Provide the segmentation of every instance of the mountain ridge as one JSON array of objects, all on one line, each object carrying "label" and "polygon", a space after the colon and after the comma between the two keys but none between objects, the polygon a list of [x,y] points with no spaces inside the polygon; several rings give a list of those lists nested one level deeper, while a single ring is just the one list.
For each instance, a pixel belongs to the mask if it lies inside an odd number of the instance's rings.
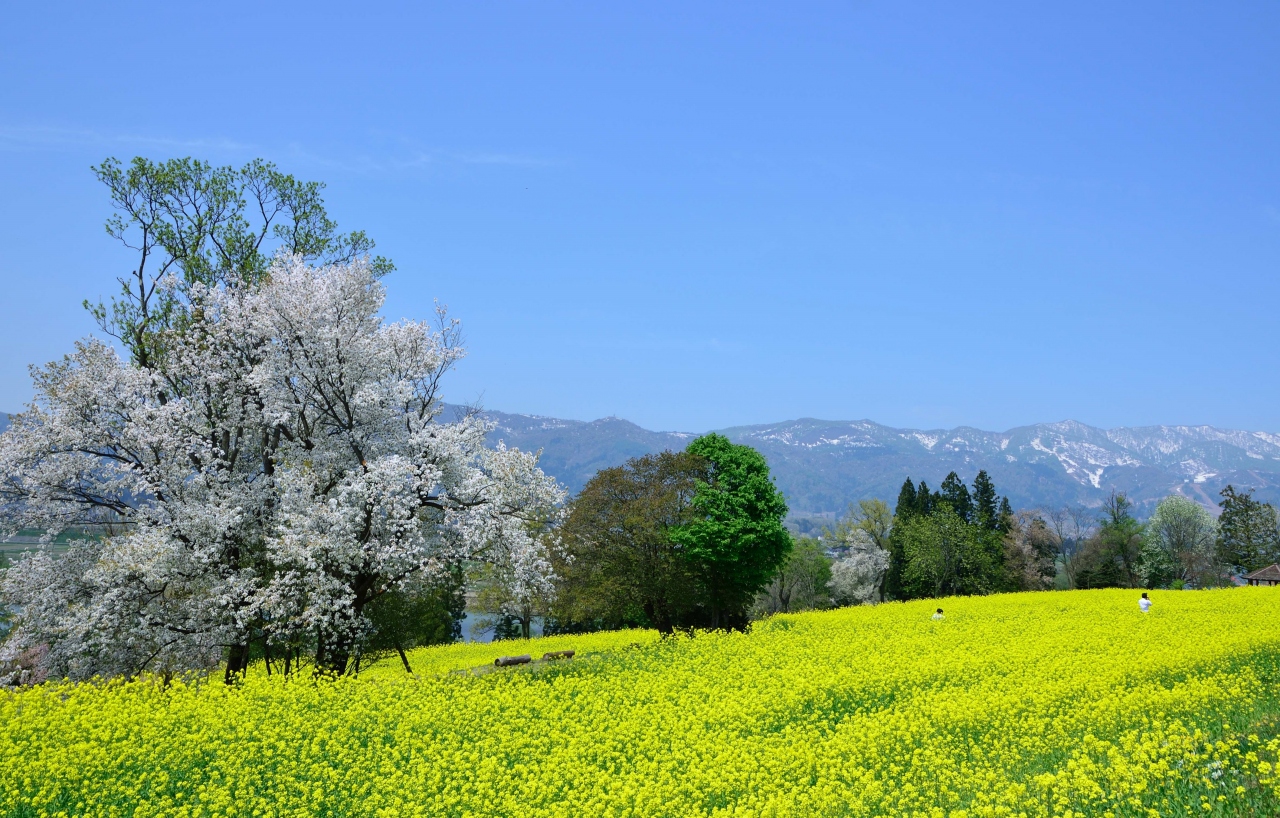
[{"label": "mountain ridge", "polygon": [[[968,426],[928,429],[890,427],[867,419],[846,421],[800,418],[781,422],[726,427],[714,431],[758,449],[767,458],[776,481],[789,502],[793,522],[807,520],[816,527],[841,515],[851,502],[876,497],[892,504],[904,479],[924,480],[936,488],[951,470],[967,481],[984,468],[1016,508],[1038,508],[1068,504],[1099,505],[1111,491],[1125,491],[1144,516],[1167,494],[1181,494],[1214,510],[1224,485],[1255,490],[1257,498],[1280,504],[1280,433],[1225,429],[1203,424],[1100,428],[1070,419],[1015,427],[999,433]],[[696,433],[649,430],[616,415],[587,421],[482,409],[482,414],[495,424],[487,441],[542,452],[540,466],[575,494],[599,469],[620,465],[631,458],[668,449],[683,449]],[[446,420],[468,411],[464,406],[445,404]],[[0,412],[0,432],[9,425],[9,415]]]},{"label": "mountain ridge", "polygon": [[[1280,502],[1280,434],[1196,425],[1161,425],[1104,429],[1073,420],[1025,425],[997,433],[968,426],[928,429],[889,427],[867,419],[846,421],[800,418],[781,422],[727,427],[715,430],[735,441],[754,446],[765,456],[795,515],[835,517],[853,501],[875,497],[892,502],[906,477],[936,486],[950,470],[970,481],[979,469],[985,469],[1016,507],[1040,507],[1070,503],[1098,506],[1112,490],[1126,492],[1144,512],[1169,493],[1181,494],[1213,509],[1225,484],[1255,489],[1259,498]],[[575,492],[599,467],[618,465],[630,457],[670,448],[682,448],[695,433],[651,431],[617,417],[581,421],[487,410],[483,413],[496,424],[489,440],[526,449],[543,449],[543,468]]]}]

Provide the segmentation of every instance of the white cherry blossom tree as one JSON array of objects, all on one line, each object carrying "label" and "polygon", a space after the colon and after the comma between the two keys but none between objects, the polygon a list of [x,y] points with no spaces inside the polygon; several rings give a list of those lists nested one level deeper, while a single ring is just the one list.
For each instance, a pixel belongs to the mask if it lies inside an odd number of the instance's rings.
[{"label": "white cherry blossom tree", "polygon": [[872,604],[878,600],[882,583],[890,562],[888,552],[877,545],[873,538],[862,529],[853,528],[841,542],[845,553],[831,564],[831,594],[841,604]]},{"label": "white cherry blossom tree", "polygon": [[0,589],[18,613],[5,656],[41,646],[45,673],[74,677],[209,668],[225,657],[228,679],[246,668],[251,640],[266,647],[309,644],[318,668],[341,674],[368,624],[363,609],[383,593],[461,559],[491,562],[520,583],[542,587],[550,568],[537,534],[563,500],[563,492],[527,452],[483,446],[489,426],[475,414],[445,423],[438,394],[441,378],[462,356],[458,324],[439,311],[437,323],[385,323],[379,316],[385,293],[369,263],[360,260],[316,268],[295,257],[280,257],[259,284],[181,285],[179,316],[148,342],[155,352],[146,363],[123,359],[109,345],[90,338],[62,360],[33,371],[37,398],[0,438],[0,512],[10,528],[40,528],[50,535],[86,524],[103,526],[107,536],[75,542],[64,556],[43,549],[9,568]]}]

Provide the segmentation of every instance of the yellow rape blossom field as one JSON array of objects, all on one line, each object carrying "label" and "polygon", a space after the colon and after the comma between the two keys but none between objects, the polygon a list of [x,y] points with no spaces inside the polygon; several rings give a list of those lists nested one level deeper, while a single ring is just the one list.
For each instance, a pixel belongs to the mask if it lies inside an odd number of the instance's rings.
[{"label": "yellow rape blossom field", "polygon": [[[1140,614],[1134,591],[1051,592],[898,604],[775,617],[745,633],[715,633],[661,640],[651,633],[596,634],[519,644],[446,646],[414,653],[415,678],[386,662],[355,679],[326,682],[251,675],[239,688],[210,683],[164,686],[149,682],[41,686],[0,697],[0,814],[135,816],[929,816],[1124,816],[1280,814],[1274,765],[1280,744],[1280,587],[1155,593],[1152,613]],[[582,651],[573,661],[472,675],[449,672],[509,652],[537,652],[544,648]],[[947,609],[944,622],[930,621],[937,603]]]}]

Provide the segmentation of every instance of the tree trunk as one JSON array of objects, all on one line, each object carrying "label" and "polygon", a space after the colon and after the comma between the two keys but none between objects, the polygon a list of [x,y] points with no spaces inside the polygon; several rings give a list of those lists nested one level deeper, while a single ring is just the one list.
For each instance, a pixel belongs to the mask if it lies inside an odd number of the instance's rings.
[{"label": "tree trunk", "polygon": [[313,677],[321,675],[328,667],[329,658],[326,648],[325,634],[321,630],[317,629],[317,638],[315,652],[313,659]]},{"label": "tree trunk", "polygon": [[412,670],[406,654],[399,642],[398,641],[395,646],[400,658],[407,673],[412,674]]},{"label": "tree trunk", "polygon": [[340,676],[345,673],[351,657],[352,646],[344,641],[327,644],[323,632],[318,636],[315,660],[314,676],[325,675]]},{"label": "tree trunk", "polygon": [[249,660],[249,648],[247,644],[237,644],[230,647],[224,678],[224,682],[229,685],[233,683],[244,674],[247,669]]},{"label": "tree trunk", "polygon": [[650,622],[659,633],[664,636],[670,636],[674,631],[674,629],[671,617],[666,614],[665,608],[661,609],[651,601],[646,601],[643,606],[644,613]]},{"label": "tree trunk", "polygon": [[[344,674],[353,655],[357,655],[357,666],[360,645],[349,636],[336,637],[332,644],[325,644],[323,631],[318,636],[315,674],[339,676]],[[352,588],[354,594],[350,615],[345,618],[345,622],[359,621],[364,607],[371,600],[376,577],[368,574],[360,574],[353,583]]]}]

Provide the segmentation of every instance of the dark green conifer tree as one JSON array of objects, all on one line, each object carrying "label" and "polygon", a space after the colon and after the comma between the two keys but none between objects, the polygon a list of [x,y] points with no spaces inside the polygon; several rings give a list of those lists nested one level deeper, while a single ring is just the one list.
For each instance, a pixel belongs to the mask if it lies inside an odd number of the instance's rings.
[{"label": "dark green conifer tree", "polygon": [[952,471],[947,475],[942,484],[938,496],[942,501],[946,502],[961,520],[967,523],[975,522],[973,503],[967,488],[956,472]]},{"label": "dark green conifer tree", "polygon": [[916,513],[922,516],[927,515],[933,511],[937,495],[932,494],[926,482],[921,480],[916,492]]},{"label": "dark green conifer tree", "polygon": [[973,481],[973,501],[974,513],[973,522],[988,530],[998,530],[1000,526],[1000,511],[998,507],[998,500],[994,484],[985,470],[980,470]]},{"label": "dark green conifer tree", "polygon": [[915,515],[917,511],[917,496],[915,487],[909,476],[901,487],[894,512],[895,518],[904,521]]},{"label": "dark green conifer tree", "polygon": [[[901,488],[895,508],[893,523],[888,541],[889,567],[883,582],[883,599],[888,600],[903,599],[902,576],[904,565],[904,553],[902,539],[897,533],[907,521],[921,515],[921,497],[909,476]],[[927,503],[928,487],[922,482],[921,487],[925,493],[924,498]]]},{"label": "dark green conifer tree", "polygon": [[1010,532],[1013,515],[1013,511],[1007,496],[1001,498],[996,526],[996,530],[1003,534]]},{"label": "dark green conifer tree", "polygon": [[1218,553],[1221,564],[1237,567],[1246,571],[1253,571],[1280,560],[1280,535],[1277,531],[1277,511],[1268,503],[1259,502],[1253,498],[1252,491],[1238,491],[1229,485],[1220,492],[1223,499],[1219,525]]}]

